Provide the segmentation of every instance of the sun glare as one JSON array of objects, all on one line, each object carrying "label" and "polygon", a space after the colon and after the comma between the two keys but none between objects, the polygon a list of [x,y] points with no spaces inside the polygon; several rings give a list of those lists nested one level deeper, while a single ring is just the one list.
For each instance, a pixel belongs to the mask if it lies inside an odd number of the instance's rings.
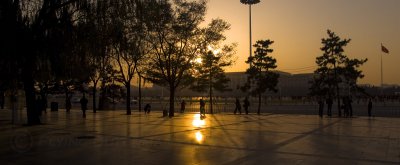
[{"label": "sun glare", "polygon": [[194,118],[192,122],[192,125],[195,127],[201,127],[205,126],[205,120],[201,120],[200,118],[200,114],[196,114],[195,113]]},{"label": "sun glare", "polygon": [[202,58],[198,57],[200,58],[196,58],[195,61],[196,63],[201,64],[202,62]]}]

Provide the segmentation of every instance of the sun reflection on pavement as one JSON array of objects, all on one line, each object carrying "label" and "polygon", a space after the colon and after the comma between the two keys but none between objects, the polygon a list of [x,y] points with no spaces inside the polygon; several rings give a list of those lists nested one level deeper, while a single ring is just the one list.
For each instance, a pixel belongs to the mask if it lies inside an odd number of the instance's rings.
[{"label": "sun reflection on pavement", "polygon": [[201,120],[200,115],[201,114],[195,114],[193,119],[192,124],[194,127],[204,127],[206,123],[205,120]]},{"label": "sun reflection on pavement", "polygon": [[195,134],[196,139],[198,143],[202,143],[204,139],[203,138],[203,134],[199,131],[198,130]]},{"label": "sun reflection on pavement", "polygon": [[[200,114],[194,114],[192,124],[192,126],[198,128],[202,128],[206,125],[206,121],[203,119],[201,119]],[[195,131],[195,136],[194,136],[197,142],[201,144],[204,140],[204,137],[201,131],[199,129],[196,133]]]}]

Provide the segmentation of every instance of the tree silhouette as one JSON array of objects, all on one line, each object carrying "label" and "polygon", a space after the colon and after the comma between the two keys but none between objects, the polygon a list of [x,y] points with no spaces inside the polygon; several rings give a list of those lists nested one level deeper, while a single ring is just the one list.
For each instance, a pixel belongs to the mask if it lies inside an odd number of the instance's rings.
[{"label": "tree silhouette", "polygon": [[154,83],[168,88],[170,93],[169,102],[169,115],[170,117],[174,116],[174,102],[176,89],[181,86],[188,86],[192,81],[192,72],[191,74],[192,62],[196,58],[202,44],[200,43],[201,33],[199,27],[200,23],[204,20],[206,5],[206,1],[195,2],[183,0],[176,0],[174,1],[149,1],[151,2],[147,11],[149,12],[147,26],[151,32],[150,41],[152,49],[152,56],[149,60],[149,64],[152,69],[147,71],[147,78]]},{"label": "tree silhouette", "polygon": [[242,88],[244,90],[249,90],[252,95],[258,96],[258,107],[257,114],[260,114],[261,104],[261,100],[262,94],[268,90],[269,91],[277,92],[276,86],[277,86],[279,75],[271,70],[276,68],[276,59],[268,55],[274,51],[269,46],[274,43],[274,41],[268,40],[258,40],[254,46],[256,49],[253,56],[248,58],[246,63],[251,64],[250,68],[245,71],[248,76],[247,81]]},{"label": "tree silhouette", "polygon": [[130,99],[131,91],[131,82],[135,74],[140,61],[142,60],[147,53],[150,47],[146,43],[147,32],[145,28],[144,15],[143,17],[144,12],[143,7],[144,3],[141,1],[128,1],[122,1],[116,5],[113,17],[113,23],[115,26],[114,30],[118,32],[115,38],[115,42],[113,44],[113,51],[115,55],[114,59],[117,67],[120,73],[123,83],[126,88],[127,93],[126,98],[126,102],[127,114],[130,115],[131,113],[131,103]]},{"label": "tree silhouette", "polygon": [[6,71],[13,77],[6,77],[6,79],[11,80],[9,84],[17,84],[12,86],[16,87],[22,85],[25,93],[28,124],[40,124],[38,109],[37,111],[35,104],[35,84],[46,79],[46,75],[48,75],[51,69],[51,76],[66,77],[61,74],[63,69],[67,66],[65,62],[74,60],[74,64],[80,64],[84,63],[84,57],[75,57],[72,55],[77,55],[74,42],[76,36],[74,32],[75,23],[79,8],[86,5],[75,0],[61,0],[57,1],[45,0],[41,1],[17,0],[7,0],[1,2],[1,16],[2,26],[1,33],[6,33],[2,39],[11,45],[1,48],[4,53],[4,57],[1,61],[5,64],[6,69],[1,70]]},{"label": "tree silhouette", "polygon": [[316,58],[316,63],[319,67],[314,71],[315,75],[311,87],[311,94],[315,95],[331,97],[336,96],[338,105],[338,115],[341,116],[340,103],[340,90],[341,84],[347,85],[349,89],[351,88],[356,89],[357,87],[356,83],[358,79],[363,77],[362,71],[356,69],[367,61],[367,59],[349,59],[344,53],[344,47],[352,40],[348,39],[342,39],[333,32],[331,30],[327,30],[328,38],[323,38],[322,41],[323,46],[321,49],[324,53]]},{"label": "tree silhouette", "polygon": [[203,29],[204,37],[204,41],[209,45],[204,45],[204,47],[201,51],[201,55],[198,59],[202,62],[194,62],[196,71],[195,77],[195,81],[191,88],[196,91],[203,92],[208,91],[210,100],[210,112],[213,113],[213,89],[220,92],[229,91],[227,84],[230,80],[226,76],[223,69],[225,67],[231,66],[233,63],[233,57],[235,50],[236,44],[226,45],[221,46],[221,42],[225,41],[225,37],[223,34],[224,31],[229,30],[230,25],[224,21],[219,19],[214,19],[216,20],[212,20],[208,27]]},{"label": "tree silhouette", "polygon": [[94,1],[88,4],[86,8],[82,9],[83,16],[85,19],[81,20],[78,25],[79,36],[80,40],[79,42],[82,47],[82,53],[86,54],[87,58],[87,64],[89,68],[90,74],[90,80],[93,85],[92,91],[93,95],[93,112],[96,113],[97,107],[96,97],[97,93],[97,85],[101,82],[101,93],[99,97],[99,104],[98,109],[100,110],[104,109],[105,95],[106,94],[105,89],[107,83],[111,82],[110,72],[112,72],[111,57],[111,39],[114,34],[112,29],[111,16],[110,9],[112,9],[113,3],[109,0],[103,0],[99,1]]}]

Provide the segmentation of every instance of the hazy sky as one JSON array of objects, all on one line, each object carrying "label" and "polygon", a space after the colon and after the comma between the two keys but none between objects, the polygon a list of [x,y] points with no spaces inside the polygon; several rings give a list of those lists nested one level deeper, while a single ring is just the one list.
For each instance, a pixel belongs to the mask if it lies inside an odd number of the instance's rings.
[{"label": "hazy sky", "polygon": [[[256,40],[265,39],[270,39],[276,42],[271,46],[274,50],[273,56],[277,59],[278,70],[286,71],[292,73],[311,73],[316,67],[315,58],[323,53],[319,49],[321,46],[321,38],[327,37],[326,30],[330,29],[342,38],[348,38],[353,39],[345,49],[345,54],[351,58],[368,58],[369,61],[361,68],[364,72],[365,78],[360,81],[360,83],[367,83],[376,85],[380,84],[380,59],[382,54],[380,44],[383,43],[389,50],[391,54],[383,56],[384,70],[384,83],[391,84],[400,84],[400,0],[262,0],[259,4],[252,6],[253,22],[253,44]],[[228,42],[234,42],[238,43],[237,54],[238,58],[236,64],[227,70],[230,71],[243,71],[249,66],[243,62],[247,59],[249,52],[249,23],[248,6],[241,4],[239,0],[209,0],[206,22],[213,18],[220,18],[225,20],[231,24],[231,30],[227,32]]]}]

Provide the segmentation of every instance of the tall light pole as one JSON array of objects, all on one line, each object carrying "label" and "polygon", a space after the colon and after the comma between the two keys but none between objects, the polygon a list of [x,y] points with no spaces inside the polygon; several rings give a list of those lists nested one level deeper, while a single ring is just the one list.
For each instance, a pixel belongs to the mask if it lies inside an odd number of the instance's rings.
[{"label": "tall light pole", "polygon": [[[240,1],[242,4],[249,5],[249,30],[250,36],[249,34],[250,38],[249,53],[249,57],[253,56],[252,55],[252,17],[251,6],[260,2],[260,0],[240,0]],[[251,62],[250,65],[251,67]]]}]

